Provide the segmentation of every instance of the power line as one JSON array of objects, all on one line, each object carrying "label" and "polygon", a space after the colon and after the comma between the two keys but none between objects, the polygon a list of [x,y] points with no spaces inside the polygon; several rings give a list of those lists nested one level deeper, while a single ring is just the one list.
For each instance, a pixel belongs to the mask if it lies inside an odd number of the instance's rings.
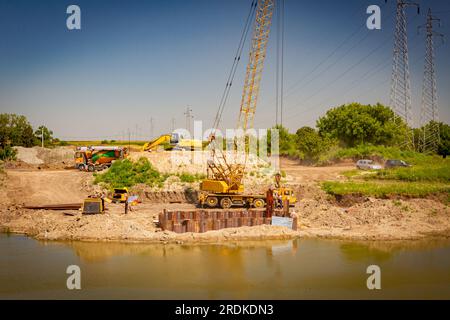
[{"label": "power line", "polygon": [[[368,80],[391,65],[391,62],[387,62],[384,60],[382,60],[381,63],[377,64],[375,67],[370,69],[366,72],[360,77],[358,77],[350,84],[349,89],[340,94],[344,95],[352,91],[359,86],[363,84]],[[421,59],[417,59],[419,60],[414,61],[414,64],[415,63]],[[383,84],[387,82],[388,81],[382,81]],[[331,99],[328,99],[324,101],[328,101]]]},{"label": "power line", "polygon": [[250,8],[240,39],[239,43],[233,62],[231,69],[228,76],[225,88],[222,95],[216,115],[212,126],[213,130],[217,129],[221,120],[229,95],[233,82],[241,57],[241,56],[250,27],[253,19],[252,19],[256,10],[257,2],[256,0],[253,0],[251,4]]},{"label": "power line", "polygon": [[[295,92],[289,93],[293,89],[297,86],[305,81],[311,75],[340,50],[344,45],[364,28],[367,25],[364,23],[357,28],[352,34],[346,38],[327,56],[323,59],[305,75],[296,82],[290,86],[287,90],[283,91],[287,94],[283,94],[283,99],[287,98]],[[353,18],[360,13],[361,9],[358,8],[349,16]],[[276,97],[274,102],[277,103],[278,99],[278,88],[276,91]],[[279,112],[277,106],[276,115],[276,122],[278,122],[278,116]],[[317,78],[317,77],[310,81],[311,82]],[[384,6],[385,4],[381,5]],[[278,43],[277,46],[278,48]]]},{"label": "power line", "polygon": [[[307,113],[313,110],[317,107],[321,105],[325,105],[325,102],[330,100],[329,98],[313,106],[294,115],[289,116],[289,118],[293,118]],[[370,93],[382,86],[390,82],[392,80],[390,79],[384,79],[384,80],[373,86],[367,91],[365,91],[365,95],[366,94]],[[389,61],[387,65],[385,65],[366,79],[367,80],[374,76],[374,75],[392,65]],[[425,55],[423,55],[414,61],[413,60],[413,64],[417,63],[425,57]],[[356,87],[364,83],[363,81],[360,81]]]},{"label": "power line", "polygon": [[315,96],[325,89],[329,88],[331,85],[335,83],[347,74],[352,70],[363,62],[368,58],[387,44],[388,44],[388,41],[386,41],[382,43],[368,54],[359,60],[359,61],[348,68],[342,73],[335,78],[317,91],[313,94],[307,97],[306,99],[302,100],[302,104],[303,103],[309,100],[313,97]]},{"label": "power line", "polygon": [[[305,75],[287,89],[286,92],[287,93],[300,84],[307,80],[308,77],[313,74],[317,70],[333,56],[351,39],[363,29],[366,25],[365,23],[361,25],[358,28],[346,38],[329,54]],[[352,17],[360,12],[359,8],[358,11],[357,9],[352,16]],[[286,97],[290,95],[292,94],[287,94]]]}]

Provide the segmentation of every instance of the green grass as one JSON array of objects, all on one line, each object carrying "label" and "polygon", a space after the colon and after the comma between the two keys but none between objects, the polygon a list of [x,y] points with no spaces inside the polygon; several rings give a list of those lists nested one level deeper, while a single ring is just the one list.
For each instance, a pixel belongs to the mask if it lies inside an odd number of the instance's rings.
[{"label": "green grass", "polygon": [[450,183],[450,162],[443,164],[435,164],[431,163],[427,165],[414,166],[409,168],[400,168],[384,170],[377,172],[377,174],[371,178],[386,180],[413,181],[443,182]]},{"label": "green grass", "polygon": [[193,183],[197,181],[201,180],[205,178],[205,175],[203,174],[196,174],[182,173],[178,175],[180,179],[181,182],[189,183]]},{"label": "green grass", "polygon": [[376,181],[362,181],[357,182],[353,181],[343,182],[327,181],[322,183],[322,188],[328,193],[332,195],[347,195],[352,194],[359,195],[372,196],[380,198],[384,198],[397,195],[419,198],[434,194],[446,193],[450,193],[450,185],[445,183],[413,182],[386,181],[382,182]]},{"label": "green grass", "polygon": [[341,174],[346,177],[350,179],[353,178],[358,178],[356,179],[362,178],[367,179],[371,177],[375,176],[379,173],[378,172],[377,170],[366,170],[352,169],[354,170],[350,170],[342,172]]}]

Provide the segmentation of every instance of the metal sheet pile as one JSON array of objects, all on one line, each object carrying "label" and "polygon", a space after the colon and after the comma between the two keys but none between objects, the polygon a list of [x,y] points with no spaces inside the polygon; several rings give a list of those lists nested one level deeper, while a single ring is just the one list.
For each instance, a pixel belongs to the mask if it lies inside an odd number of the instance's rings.
[{"label": "metal sheet pile", "polygon": [[172,231],[178,233],[192,232],[197,233],[201,233],[213,230],[218,230],[226,228],[233,228],[247,226],[255,226],[265,224],[270,225],[272,218],[266,214],[266,210],[262,209],[251,209],[247,210],[243,209],[239,210],[204,210],[202,209],[182,211],[176,210],[173,211],[165,209],[162,213],[159,214],[159,225],[163,230]]}]

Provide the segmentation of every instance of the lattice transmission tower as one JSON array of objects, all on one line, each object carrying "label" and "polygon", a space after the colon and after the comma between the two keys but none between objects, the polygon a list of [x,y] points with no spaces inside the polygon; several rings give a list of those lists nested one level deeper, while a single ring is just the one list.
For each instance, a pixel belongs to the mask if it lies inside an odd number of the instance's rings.
[{"label": "lattice transmission tower", "polygon": [[414,147],[414,137],[411,129],[412,121],[411,88],[410,81],[408,48],[407,27],[407,7],[417,7],[418,13],[420,13],[419,4],[413,2],[402,0],[397,0],[396,7],[396,21],[394,39],[393,62],[390,97],[390,105],[395,114],[395,120],[398,124],[402,120],[405,122],[408,128],[405,135],[405,140],[400,144],[406,148],[413,149]]},{"label": "lattice transmission tower", "polygon": [[437,96],[437,92],[435,70],[435,58],[434,37],[439,37],[443,39],[443,34],[434,31],[433,26],[434,22],[438,22],[440,26],[440,19],[433,16],[430,8],[427,15],[427,21],[425,25],[419,27],[419,30],[424,27],[426,31],[426,49],[422,95],[421,113],[420,122],[422,129],[419,143],[421,151],[426,152],[437,152],[438,147],[440,140],[439,120]]}]

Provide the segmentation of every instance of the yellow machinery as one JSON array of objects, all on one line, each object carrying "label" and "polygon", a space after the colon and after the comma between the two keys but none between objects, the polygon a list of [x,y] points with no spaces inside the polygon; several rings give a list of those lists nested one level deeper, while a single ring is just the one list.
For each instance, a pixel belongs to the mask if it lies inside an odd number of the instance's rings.
[{"label": "yellow machinery", "polygon": [[104,199],[102,198],[88,198],[84,200],[82,208],[82,213],[85,214],[97,214],[104,213],[105,208],[104,205]]},{"label": "yellow machinery", "polygon": [[169,134],[164,134],[166,135],[161,135],[161,136],[151,141],[146,143],[143,147],[143,151],[154,151],[158,148],[157,147],[161,145],[170,143],[171,137],[171,135]]},{"label": "yellow machinery", "polygon": [[165,134],[149,142],[144,145],[142,150],[151,152],[156,150],[159,146],[164,145],[166,150],[202,150],[204,144],[201,140],[191,139],[186,138],[181,134],[177,132],[173,132],[172,134]]},{"label": "yellow machinery", "polygon": [[[241,163],[231,163],[222,149],[216,150],[214,146],[216,140],[213,133],[211,137],[212,160],[208,161],[208,165],[207,178],[201,182],[200,187],[201,192],[200,201],[201,204],[206,204],[210,207],[216,207],[219,203],[222,208],[228,208],[234,205],[247,205],[255,207],[261,207],[265,205],[265,195],[243,195],[244,189],[242,182],[245,173],[245,169],[247,158],[247,152],[245,152],[245,160]],[[253,123],[260,86],[261,77],[265,58],[270,29],[274,8],[274,0],[259,0],[255,9],[255,17],[248,64],[247,65],[238,123],[238,129],[245,131],[253,127]],[[219,123],[216,116],[215,126]]]},{"label": "yellow machinery", "polygon": [[275,176],[275,188],[274,193],[281,198],[283,204],[287,199],[289,202],[290,206],[294,206],[297,201],[297,199],[292,188],[284,186],[281,183],[281,175],[282,174],[278,173]]},{"label": "yellow machinery", "polygon": [[115,146],[90,146],[86,147],[77,147],[75,154],[74,153],[75,167],[82,171],[89,171],[91,172],[105,169],[111,166],[113,161],[126,158],[128,155],[128,149],[123,147]]},{"label": "yellow machinery", "polygon": [[276,189],[273,192],[280,196],[283,203],[285,202],[283,201],[289,200],[289,204],[290,206],[294,206],[297,201],[297,199],[292,188],[286,187],[280,187]]},{"label": "yellow machinery", "polygon": [[128,195],[128,189],[126,188],[115,188],[112,197],[112,201],[116,203],[124,203],[127,201]]}]

